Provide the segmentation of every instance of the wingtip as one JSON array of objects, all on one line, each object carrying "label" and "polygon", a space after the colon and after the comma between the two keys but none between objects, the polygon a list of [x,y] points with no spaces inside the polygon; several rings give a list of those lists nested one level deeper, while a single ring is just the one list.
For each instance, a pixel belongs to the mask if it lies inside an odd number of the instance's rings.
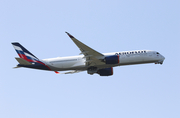
[{"label": "wingtip", "polygon": [[19,44],[19,42],[11,42],[11,44]]},{"label": "wingtip", "polygon": [[57,71],[53,71],[57,74],[61,74]]},{"label": "wingtip", "polygon": [[74,38],[72,35],[67,32],[64,33],[68,33],[67,34],[70,38]]}]

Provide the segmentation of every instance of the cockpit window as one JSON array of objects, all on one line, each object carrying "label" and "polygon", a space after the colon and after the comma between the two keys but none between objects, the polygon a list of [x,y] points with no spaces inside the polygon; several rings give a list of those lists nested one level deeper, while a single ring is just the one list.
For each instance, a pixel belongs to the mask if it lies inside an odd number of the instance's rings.
[{"label": "cockpit window", "polygon": [[159,54],[159,52],[155,53],[158,54]]}]

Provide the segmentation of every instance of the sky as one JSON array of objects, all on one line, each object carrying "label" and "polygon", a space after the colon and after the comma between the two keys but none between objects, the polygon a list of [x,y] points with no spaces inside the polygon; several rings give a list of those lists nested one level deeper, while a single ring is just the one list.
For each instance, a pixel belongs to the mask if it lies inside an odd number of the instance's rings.
[{"label": "sky", "polygon": [[[29,1],[25,0],[0,0],[0,52],[1,56],[0,61],[0,118],[93,118],[149,118],[180,118],[180,57],[179,53],[180,49],[180,13],[179,0],[140,0],[136,1],[132,0],[106,0],[102,1],[98,0],[91,1],[85,0],[63,0],[33,0]],[[23,68],[13,69],[18,63],[14,57],[18,56],[10,42],[19,42],[37,57],[41,59],[56,57],[71,56],[77,55],[81,52],[67,35],[66,31],[70,33],[82,42],[101,53],[112,52],[136,50],[154,50],[159,52],[166,58],[163,65],[155,64],[132,65],[126,66],[114,67],[114,76],[102,77],[97,74],[89,75],[86,71],[75,74],[56,74],[53,72]]]}]

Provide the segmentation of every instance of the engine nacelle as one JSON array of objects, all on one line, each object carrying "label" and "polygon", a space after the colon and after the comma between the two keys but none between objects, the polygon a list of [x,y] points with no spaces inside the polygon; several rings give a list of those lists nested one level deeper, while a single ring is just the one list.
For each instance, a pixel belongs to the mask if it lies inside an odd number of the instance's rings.
[{"label": "engine nacelle", "polygon": [[114,56],[109,56],[105,57],[105,63],[108,64],[118,64],[119,62],[119,55],[112,55]]},{"label": "engine nacelle", "polygon": [[97,73],[101,76],[109,76],[113,75],[113,68],[112,67],[110,68],[99,69]]}]

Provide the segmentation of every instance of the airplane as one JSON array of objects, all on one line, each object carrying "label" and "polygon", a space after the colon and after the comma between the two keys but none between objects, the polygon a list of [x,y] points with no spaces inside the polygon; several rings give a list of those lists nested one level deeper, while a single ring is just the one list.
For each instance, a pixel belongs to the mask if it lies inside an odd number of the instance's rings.
[{"label": "airplane", "polygon": [[[61,57],[45,59],[39,59],[30,52],[19,43],[17,42],[13,42],[12,44],[18,54],[20,58],[17,57],[15,58],[19,63],[15,68],[23,67],[27,68],[44,70],[53,71],[58,74],[70,74],[79,72],[83,71],[87,71],[87,73],[91,75],[95,74],[95,73],[100,75],[101,76],[109,76],[113,75],[113,67],[126,65],[143,64],[149,63],[162,64],[165,59],[165,57],[158,52],[150,50],[141,50],[125,51],[119,52],[105,53],[101,53],[91,48],[78,40],[73,36],[67,32],[66,31],[67,34],[77,46],[80,50],[81,51],[80,55],[76,56]],[[57,72],[60,71],[67,71],[69,72],[61,73]]]}]

